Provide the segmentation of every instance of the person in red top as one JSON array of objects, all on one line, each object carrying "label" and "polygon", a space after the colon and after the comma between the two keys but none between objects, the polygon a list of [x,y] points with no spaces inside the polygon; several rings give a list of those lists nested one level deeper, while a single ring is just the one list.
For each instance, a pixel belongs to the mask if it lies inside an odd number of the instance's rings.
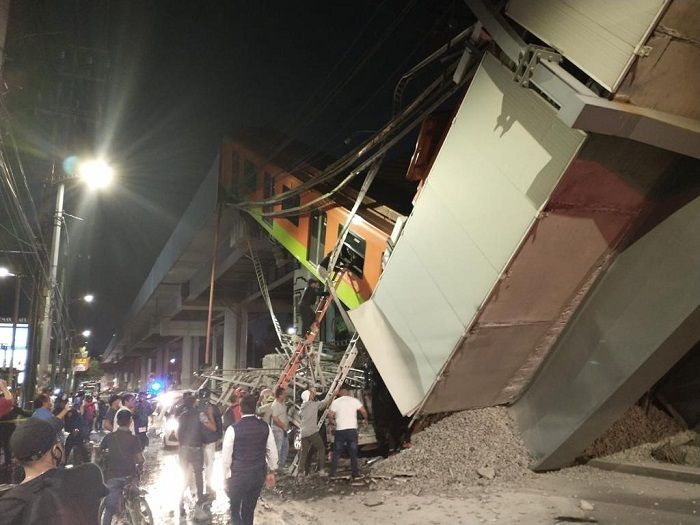
[{"label": "person in red top", "polygon": [[14,399],[11,393],[8,388],[7,384],[5,380],[0,379],[0,392],[2,393],[3,397],[0,398],[0,418],[7,416],[11,412],[15,405]]},{"label": "person in red top", "polygon": [[240,402],[246,394],[245,388],[239,386],[234,391],[230,398],[231,406],[224,412],[223,419],[223,433],[230,426],[238,422],[242,417]]},{"label": "person in red top", "polygon": [[94,424],[96,413],[96,404],[94,401],[93,396],[87,395],[83,404],[83,416],[88,425],[90,432],[92,432]]}]

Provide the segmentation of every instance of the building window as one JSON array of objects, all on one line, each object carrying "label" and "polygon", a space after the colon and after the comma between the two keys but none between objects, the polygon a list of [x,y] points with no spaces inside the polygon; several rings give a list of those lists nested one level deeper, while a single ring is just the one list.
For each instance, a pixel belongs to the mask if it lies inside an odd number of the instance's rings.
[{"label": "building window", "polygon": [[255,164],[248,160],[244,160],[243,186],[246,192],[250,192],[254,191],[257,187],[257,176],[258,172]]},{"label": "building window", "polygon": [[[300,195],[298,194],[282,201],[282,211],[289,209],[296,208],[300,206]],[[299,223],[299,218],[297,214],[293,216],[286,217],[291,223],[298,227]],[[283,186],[283,193],[291,191],[291,187]]]},{"label": "building window", "polygon": [[309,262],[318,265],[323,257],[325,246],[325,240],[327,220],[327,214],[323,211],[315,211],[311,213],[309,224],[309,231],[307,251],[307,258]]},{"label": "building window", "polygon": [[[350,270],[359,277],[362,277],[363,272],[366,248],[366,242],[364,239],[350,231],[347,235],[339,258],[339,263],[345,265],[349,266]],[[338,239],[342,231],[342,225],[338,226]]]},{"label": "building window", "polygon": [[[275,184],[274,177],[270,174],[266,172],[264,174],[264,179],[263,198],[268,199],[274,196],[274,186]],[[272,212],[274,209],[274,205],[270,204],[263,207],[263,212],[266,213]],[[273,218],[263,216],[263,220],[270,225],[274,224],[273,223]]]}]

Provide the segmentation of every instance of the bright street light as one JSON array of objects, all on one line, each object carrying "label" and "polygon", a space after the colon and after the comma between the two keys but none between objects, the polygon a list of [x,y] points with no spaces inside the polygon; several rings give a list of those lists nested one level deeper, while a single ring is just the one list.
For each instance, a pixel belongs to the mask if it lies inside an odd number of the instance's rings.
[{"label": "bright street light", "polygon": [[88,337],[90,337],[91,333],[92,332],[88,329],[87,329],[82,332],[82,335],[87,338]]},{"label": "bright street light", "polygon": [[87,184],[91,187],[99,189],[109,186],[112,181],[114,175],[113,170],[104,160],[98,159],[81,161],[78,167],[78,176]]},{"label": "bright street light", "polygon": [[176,361],[176,359],[174,358],[172,358],[168,361],[172,364],[174,364]]},{"label": "bright street light", "polygon": [[9,277],[7,276],[12,276],[15,275],[11,273],[8,268],[4,267],[0,267],[0,278]]},{"label": "bright street light", "polygon": [[95,298],[93,294],[86,294],[83,298],[83,300],[87,303],[91,303],[93,302]]}]

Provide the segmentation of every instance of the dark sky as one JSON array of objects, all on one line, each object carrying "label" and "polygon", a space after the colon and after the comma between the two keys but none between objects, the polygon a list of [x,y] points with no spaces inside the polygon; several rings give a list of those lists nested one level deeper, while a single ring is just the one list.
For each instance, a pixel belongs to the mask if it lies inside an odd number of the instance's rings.
[{"label": "dark sky", "polygon": [[[118,179],[114,189],[99,195],[87,194],[81,187],[70,188],[66,208],[85,221],[67,219],[72,296],[91,290],[99,297],[95,308],[74,307],[75,324],[94,328],[93,350],[102,351],[134,298],[155,259],[215,156],[223,137],[247,126],[269,127],[336,155],[348,148],[343,141],[356,130],[375,129],[390,117],[393,87],[403,72],[469,24],[465,3],[456,0],[392,1],[220,1],[104,2],[92,1],[14,2],[10,22],[6,76],[11,79],[8,102],[25,155],[38,157],[30,176],[38,194],[51,151],[61,155],[93,149],[104,151],[117,167]],[[36,111],[55,95],[58,83],[87,109],[96,109],[97,123],[85,126],[73,122],[70,132],[57,134],[74,138],[56,145],[58,135],[51,130],[55,117]],[[107,55],[97,54],[96,70],[108,66],[106,83],[69,82],[55,65],[61,49],[70,44],[107,49]]]}]

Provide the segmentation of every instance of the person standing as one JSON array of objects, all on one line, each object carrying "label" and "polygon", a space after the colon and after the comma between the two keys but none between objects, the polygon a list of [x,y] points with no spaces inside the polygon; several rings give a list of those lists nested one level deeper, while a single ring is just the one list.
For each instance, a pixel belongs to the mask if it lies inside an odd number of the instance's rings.
[{"label": "person standing", "polygon": [[234,391],[230,398],[230,405],[226,410],[223,416],[223,432],[230,426],[236,423],[240,420],[242,414],[241,413],[240,403],[242,399],[246,394],[244,387],[239,386]]},{"label": "person standing", "polygon": [[[205,501],[203,487],[203,425],[200,419],[200,414],[195,405],[196,398],[191,395],[186,397],[183,396],[184,405],[178,417],[178,426],[177,435],[179,443],[179,460],[186,479],[188,471],[191,467],[194,474],[197,496],[197,503],[195,513],[195,519],[203,511],[202,506]],[[180,514],[181,518],[185,516],[185,510],[183,498],[188,483],[184,483],[180,503]]]},{"label": "person standing", "polygon": [[343,451],[347,450],[350,457],[352,477],[359,478],[358,459],[358,428],[357,413],[361,412],[366,424],[368,420],[368,414],[362,403],[357,399],[351,396],[349,387],[344,383],[339,392],[339,396],[330,404],[329,417],[330,421],[335,424],[333,451],[330,476],[335,476],[339,459]]},{"label": "person standing", "polygon": [[89,429],[84,417],[80,400],[73,405],[73,409],[65,417],[65,429],[69,434],[66,439],[65,448],[65,462],[68,463],[70,457],[71,451],[75,451],[73,464],[78,465],[90,461],[90,455],[86,447],[86,443],[89,439]]},{"label": "person standing", "polygon": [[153,408],[147,398],[147,394],[145,392],[141,392],[138,397],[133,415],[134,421],[134,425],[137,437],[140,441],[142,449],[144,449],[148,446],[149,442],[147,434],[150,416],[153,412]]},{"label": "person standing", "polygon": [[118,409],[116,414],[112,423],[112,428],[117,429],[116,420],[116,415],[121,411],[127,410],[131,413],[132,417],[130,425],[130,429],[132,434],[136,435],[136,430],[133,416],[136,409],[137,401],[136,396],[132,393],[126,393],[121,396],[121,408]]},{"label": "person standing", "polygon": [[252,395],[246,395],[241,402],[242,417],[239,422],[227,428],[224,437],[222,449],[222,461],[230,502],[233,525],[252,525],[254,521],[254,512],[263,484],[272,489],[275,484],[275,471],[277,467],[277,446],[270,426],[255,415],[257,398]]},{"label": "person standing", "polygon": [[121,408],[121,397],[116,394],[112,394],[108,400],[109,407],[106,412],[104,418],[103,425],[105,430],[109,432],[115,430],[114,426],[114,422],[117,411]]},{"label": "person standing", "polygon": [[97,407],[97,411],[95,425],[95,431],[103,431],[103,424],[108,408],[107,403],[103,400],[98,398]]},{"label": "person standing", "polygon": [[83,417],[84,417],[89,429],[89,433],[93,431],[96,414],[96,403],[95,403],[92,395],[86,395],[85,400],[83,404]]},{"label": "person standing", "polygon": [[50,422],[33,417],[19,425],[11,440],[11,444],[15,458],[23,465],[25,477],[21,484],[10,490],[0,498],[0,515],[4,523],[27,525],[98,525],[98,510],[100,501],[107,493],[100,470],[96,465],[89,463],[69,469],[61,468],[64,452],[59,436]]},{"label": "person standing", "polygon": [[312,390],[306,390],[301,394],[302,404],[299,411],[301,422],[301,454],[298,467],[300,474],[305,475],[309,473],[310,462],[315,452],[318,462],[318,471],[321,476],[325,476],[325,444],[319,432],[318,423],[318,413],[326,407],[328,402],[315,401],[316,393]]},{"label": "person standing", "polygon": [[206,490],[207,497],[212,500],[214,496],[213,482],[214,476],[214,460],[217,442],[221,439],[223,434],[221,414],[217,406],[209,401],[211,394],[208,388],[204,387],[199,390],[200,403],[198,408],[200,413],[200,421],[202,424],[202,435]]},{"label": "person standing", "polygon": [[289,425],[289,421],[286,404],[287,389],[280,386],[275,389],[275,399],[271,407],[272,425],[272,429],[277,448],[278,456],[278,467],[280,471],[285,467],[289,446],[287,435]]},{"label": "person standing", "polygon": [[132,417],[131,412],[122,409],[117,415],[117,429],[103,438],[99,448],[103,451],[107,451],[105,458],[106,465],[104,474],[108,491],[105,501],[105,508],[101,525],[111,525],[112,519],[117,509],[122,490],[129,477],[136,473],[137,464],[143,464],[144,460],[142,453],[142,448],[140,440],[130,432],[130,425]]}]

